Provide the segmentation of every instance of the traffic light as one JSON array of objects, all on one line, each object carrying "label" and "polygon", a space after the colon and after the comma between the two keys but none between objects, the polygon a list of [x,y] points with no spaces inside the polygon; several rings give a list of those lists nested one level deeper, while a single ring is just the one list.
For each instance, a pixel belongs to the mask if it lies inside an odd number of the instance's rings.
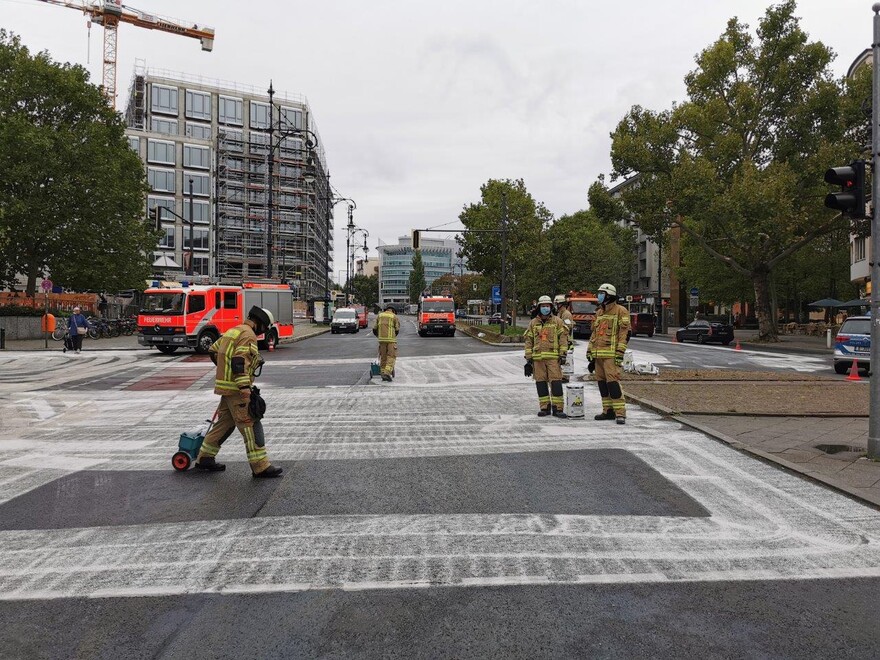
[{"label": "traffic light", "polygon": [[412,250],[420,250],[420,230],[412,230]]},{"label": "traffic light", "polygon": [[154,227],[156,231],[161,231],[161,215],[160,206],[156,206],[151,210],[150,214],[152,217],[154,223]]},{"label": "traffic light", "polygon": [[866,184],[866,162],[862,160],[855,160],[848,166],[830,168],[825,173],[824,179],[826,183],[841,186],[841,192],[827,194],[824,202],[825,206],[839,211],[853,219],[863,219],[867,217],[865,212],[866,196],[865,188]]}]

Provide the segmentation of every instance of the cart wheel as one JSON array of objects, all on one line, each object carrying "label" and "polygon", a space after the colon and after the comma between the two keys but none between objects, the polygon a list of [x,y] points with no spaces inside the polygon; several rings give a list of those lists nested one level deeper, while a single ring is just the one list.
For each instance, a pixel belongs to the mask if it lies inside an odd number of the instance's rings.
[{"label": "cart wheel", "polygon": [[190,466],[191,462],[191,458],[189,454],[182,451],[177,451],[172,458],[172,465],[176,471],[186,471]]}]

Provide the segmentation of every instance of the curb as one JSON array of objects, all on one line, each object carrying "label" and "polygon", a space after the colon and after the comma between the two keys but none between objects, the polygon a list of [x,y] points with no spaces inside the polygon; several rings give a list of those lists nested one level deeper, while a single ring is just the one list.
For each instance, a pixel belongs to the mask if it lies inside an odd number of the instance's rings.
[{"label": "curb", "polygon": [[880,510],[880,498],[876,501],[865,497],[862,493],[855,492],[849,487],[823,475],[805,472],[795,463],[790,462],[775,455],[743,443],[705,425],[689,418],[658,403],[630,394],[624,394],[627,400],[671,418],[737,450],[789,471],[807,480],[820,483],[873,508]]},{"label": "curb", "polygon": [[520,347],[524,346],[524,343],[518,342],[492,342],[485,339],[469,333],[461,328],[458,328],[458,330],[467,336],[488,345],[496,347]]}]

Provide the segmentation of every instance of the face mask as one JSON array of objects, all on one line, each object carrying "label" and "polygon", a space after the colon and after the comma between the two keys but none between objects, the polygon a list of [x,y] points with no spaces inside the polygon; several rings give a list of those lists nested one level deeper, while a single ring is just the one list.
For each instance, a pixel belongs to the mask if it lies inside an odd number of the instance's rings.
[{"label": "face mask", "polygon": [[540,307],[540,314],[544,316],[546,316],[550,314],[551,308],[549,307],[544,306]]},{"label": "face mask", "polygon": [[606,296],[605,292],[599,292],[597,296],[597,298],[600,304],[604,303],[605,301]]}]

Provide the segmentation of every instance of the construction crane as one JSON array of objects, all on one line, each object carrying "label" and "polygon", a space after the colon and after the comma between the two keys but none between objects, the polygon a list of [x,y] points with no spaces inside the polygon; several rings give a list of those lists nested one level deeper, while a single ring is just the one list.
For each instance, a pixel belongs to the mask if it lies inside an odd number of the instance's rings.
[{"label": "construction crane", "polygon": [[115,108],[117,56],[117,29],[119,23],[127,23],[140,27],[200,39],[202,51],[212,51],[215,32],[213,28],[195,24],[188,25],[180,21],[147,13],[121,4],[121,0],[84,0],[77,2],[70,0],[37,0],[45,3],[75,9],[83,12],[91,21],[104,27],[103,60],[103,91],[110,105]]}]

